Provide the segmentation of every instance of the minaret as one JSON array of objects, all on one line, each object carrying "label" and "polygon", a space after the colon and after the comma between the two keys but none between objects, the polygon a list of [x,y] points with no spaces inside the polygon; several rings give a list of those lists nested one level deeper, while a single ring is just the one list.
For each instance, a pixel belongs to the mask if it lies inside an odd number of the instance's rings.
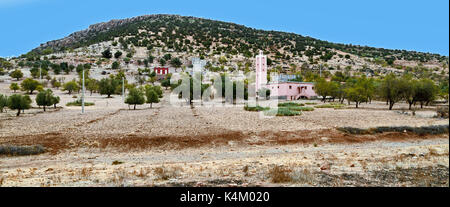
[{"label": "minaret", "polygon": [[256,56],[256,60],[255,64],[256,68],[256,85],[255,87],[256,91],[257,91],[267,85],[267,56],[266,56],[262,53],[264,52],[260,50],[259,55]]}]

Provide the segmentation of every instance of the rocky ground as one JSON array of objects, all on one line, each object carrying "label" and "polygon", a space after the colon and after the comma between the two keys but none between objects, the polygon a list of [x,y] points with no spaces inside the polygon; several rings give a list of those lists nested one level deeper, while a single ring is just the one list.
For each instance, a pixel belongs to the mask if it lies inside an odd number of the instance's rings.
[{"label": "rocky ground", "polygon": [[[419,135],[407,132],[364,135],[349,135],[335,129],[346,126],[365,128],[384,126],[424,126],[448,124],[448,119],[433,118],[433,107],[427,107],[413,116],[402,113],[405,104],[397,104],[393,111],[387,111],[385,103],[377,102],[362,105],[360,109],[349,106],[343,109],[316,109],[296,117],[284,117],[262,118],[259,113],[244,111],[242,106],[232,107],[179,107],[182,103],[170,103],[168,93],[160,104],[138,106],[138,110],[129,110],[120,96],[109,99],[96,94],[87,97],[87,102],[94,102],[95,106],[87,107],[84,115],[79,107],[66,107],[65,103],[75,100],[72,96],[59,91],[54,92],[62,97],[60,107],[43,113],[38,107],[28,110],[19,118],[11,111],[0,115],[0,145],[42,145],[48,150],[44,154],[29,156],[0,156],[0,186],[7,186],[449,186],[448,165],[449,135]],[[6,83],[0,84],[0,93],[10,93]]]}]

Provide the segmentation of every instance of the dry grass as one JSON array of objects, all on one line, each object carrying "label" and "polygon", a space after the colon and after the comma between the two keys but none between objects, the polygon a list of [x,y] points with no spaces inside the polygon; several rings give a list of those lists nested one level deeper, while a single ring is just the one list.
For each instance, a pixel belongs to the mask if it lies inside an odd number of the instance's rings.
[{"label": "dry grass", "polygon": [[156,176],[158,180],[167,180],[178,177],[180,172],[181,170],[182,172],[182,168],[178,167],[173,167],[169,168],[169,167],[162,166],[154,169],[153,171]]},{"label": "dry grass", "polygon": [[278,166],[274,166],[271,170],[270,168],[268,175],[273,183],[289,183],[293,181],[293,179],[291,175],[292,170],[289,169],[285,167],[280,166],[276,165]]}]

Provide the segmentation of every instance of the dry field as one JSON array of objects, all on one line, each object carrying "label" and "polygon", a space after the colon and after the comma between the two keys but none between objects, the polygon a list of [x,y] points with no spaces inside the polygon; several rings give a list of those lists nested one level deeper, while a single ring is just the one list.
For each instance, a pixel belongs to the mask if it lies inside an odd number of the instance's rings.
[{"label": "dry field", "polygon": [[[43,145],[47,151],[41,155],[23,156],[0,156],[0,186],[449,186],[449,135],[420,135],[408,132],[398,132],[364,135],[351,135],[338,131],[336,127],[350,127],[367,128],[383,126],[424,126],[448,124],[449,120],[433,118],[434,112],[432,106],[418,111],[416,116],[401,113],[406,104],[397,104],[394,111],[387,111],[385,103],[377,102],[362,105],[358,110],[352,105],[344,109],[316,109],[296,117],[276,117],[262,120],[258,113],[244,111],[242,107],[180,107],[169,104],[168,95],[151,109],[148,105],[138,106],[138,110],[129,110],[119,95],[109,99],[96,94],[87,97],[87,102],[94,102],[95,106],[86,107],[86,113],[82,115],[80,107],[65,107],[66,103],[75,100],[72,96],[59,91],[54,92],[62,98],[60,107],[43,113],[37,106],[16,118],[13,110],[0,115],[0,145]],[[0,94],[11,94],[6,83],[0,83]]]}]

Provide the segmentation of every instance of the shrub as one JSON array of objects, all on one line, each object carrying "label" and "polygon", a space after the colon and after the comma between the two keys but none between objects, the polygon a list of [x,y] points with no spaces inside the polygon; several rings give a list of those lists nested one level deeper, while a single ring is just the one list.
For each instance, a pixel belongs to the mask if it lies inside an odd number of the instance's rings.
[{"label": "shrub", "polygon": [[[77,101],[67,103],[66,106],[82,106],[82,102],[81,99],[80,99],[76,100]],[[95,105],[95,103],[89,102],[85,102],[85,106],[91,106]]]},{"label": "shrub", "polygon": [[0,146],[0,155],[19,156],[31,155],[35,155],[40,154],[45,152],[45,148],[44,147],[40,145],[28,146],[18,146],[8,145],[6,146]]},{"label": "shrub", "polygon": [[257,105],[259,106],[250,107],[247,103],[244,107],[244,110],[249,111],[258,111],[256,112],[263,111],[271,109],[268,107],[264,107]]},{"label": "shrub", "polygon": [[124,162],[116,160],[112,162],[112,165],[119,165],[124,163]]},{"label": "shrub", "polygon": [[287,107],[291,110],[296,111],[312,111],[316,110],[312,107],[305,107],[302,106],[298,107]]},{"label": "shrub", "polygon": [[268,174],[271,180],[271,182],[276,183],[288,183],[293,181],[293,179],[291,175],[291,171],[290,169],[286,169],[285,167],[276,166],[271,169],[270,169]]},{"label": "shrub", "polygon": [[176,168],[167,168],[163,166],[162,167],[158,167],[154,169],[154,172],[156,176],[159,180],[169,180],[170,178],[174,178],[178,176],[178,169]]},{"label": "shrub", "polygon": [[0,94],[0,113],[4,113],[3,112],[4,107],[6,107],[8,103],[8,97],[6,95]]},{"label": "shrub", "polygon": [[300,106],[304,106],[304,104],[297,103],[291,102],[288,102],[284,103],[280,103],[279,102],[278,107],[293,107]]},{"label": "shrub", "polygon": [[326,104],[315,106],[313,107],[318,108],[328,108],[341,109],[345,107],[345,105],[344,104],[332,103],[328,103],[330,104]]},{"label": "shrub", "polygon": [[426,126],[418,127],[400,126],[380,127],[367,129],[363,129],[350,127],[344,127],[336,128],[340,131],[351,134],[372,134],[376,133],[393,132],[410,132],[415,133],[421,135],[427,135],[448,134],[449,132],[449,125],[438,125],[434,126]]},{"label": "shrub", "polygon": [[286,108],[282,107],[284,108],[272,109],[271,109],[264,111],[264,112],[266,116],[297,116],[303,114],[299,111],[291,110],[290,108]]}]

